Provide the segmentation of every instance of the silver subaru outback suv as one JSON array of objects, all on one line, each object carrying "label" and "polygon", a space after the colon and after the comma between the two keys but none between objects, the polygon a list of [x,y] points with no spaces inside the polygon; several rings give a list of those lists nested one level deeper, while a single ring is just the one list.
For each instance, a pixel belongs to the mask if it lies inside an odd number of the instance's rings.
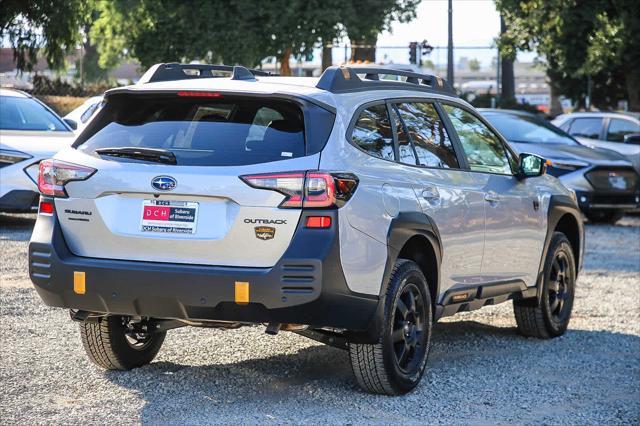
[{"label": "silver subaru outback suv", "polygon": [[154,65],[136,85],[107,91],[103,107],[70,148],[41,163],[39,178],[41,197],[38,218],[29,247],[29,275],[45,304],[70,309],[71,318],[79,323],[83,346],[92,362],[106,369],[127,370],[152,362],[170,329],[185,326],[225,328],[264,324],[268,334],[289,331],[347,350],[358,385],[367,391],[391,395],[407,393],[419,383],[427,363],[433,323],[442,317],[512,300],[518,329],[523,335],[549,339],[564,334],[569,323],[583,251],[583,227],[574,194],[545,172],[545,159],[529,154],[516,155],[499,133],[439,77],[391,69],[331,67],[319,78],[279,77],[241,67],[169,64]]}]

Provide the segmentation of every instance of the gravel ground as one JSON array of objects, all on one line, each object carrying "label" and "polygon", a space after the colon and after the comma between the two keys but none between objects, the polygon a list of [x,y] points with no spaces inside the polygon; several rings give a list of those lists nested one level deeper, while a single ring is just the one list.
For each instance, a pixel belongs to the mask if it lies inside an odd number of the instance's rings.
[{"label": "gravel ground", "polygon": [[352,377],[346,353],[282,331],[277,337],[265,336],[262,326],[231,331],[186,328],[170,331],[161,351],[153,364],[130,372],[104,372],[89,363],[82,350],[77,328],[65,311],[43,306],[28,280],[26,252],[33,219],[29,216],[0,216],[1,289],[0,310],[0,422],[6,424],[92,424],[313,423],[334,423],[553,424],[640,424],[640,217],[626,218],[616,226],[587,226],[587,250],[585,266],[579,280],[573,318],[566,336],[550,341],[521,338],[517,333],[510,303],[448,318],[437,324],[427,372],[420,386],[409,395],[394,398],[368,395],[358,389]]}]

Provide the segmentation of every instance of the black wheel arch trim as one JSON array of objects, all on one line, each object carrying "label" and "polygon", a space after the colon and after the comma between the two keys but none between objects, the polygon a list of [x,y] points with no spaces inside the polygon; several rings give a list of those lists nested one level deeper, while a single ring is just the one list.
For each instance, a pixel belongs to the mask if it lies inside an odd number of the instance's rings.
[{"label": "black wheel arch trim", "polygon": [[[430,245],[436,257],[435,261],[437,268],[434,274],[437,278],[435,283],[428,283],[428,287],[435,285],[435,295],[439,295],[440,283],[440,267],[442,256],[442,243],[438,228],[432,218],[422,212],[401,212],[391,220],[387,235],[387,243],[388,255],[382,279],[376,312],[367,331],[363,333],[349,335],[349,341],[356,343],[376,343],[382,330],[382,320],[384,316],[385,296],[387,292],[389,279],[395,264],[405,244],[412,238],[417,236],[424,237]],[[438,301],[432,300],[433,305]]]},{"label": "black wheel arch trim", "polygon": [[[540,303],[542,294],[541,288],[543,283],[544,265],[554,232],[556,232],[559,224],[566,215],[570,215],[575,221],[577,227],[578,235],[576,236],[566,235],[572,244],[576,264],[576,280],[583,264],[584,248],[584,228],[580,210],[576,201],[569,195],[555,194],[550,197],[549,207],[547,214],[547,229],[544,246],[540,261],[538,277],[536,285],[537,291],[537,303]],[[578,247],[573,246],[577,242]]]}]

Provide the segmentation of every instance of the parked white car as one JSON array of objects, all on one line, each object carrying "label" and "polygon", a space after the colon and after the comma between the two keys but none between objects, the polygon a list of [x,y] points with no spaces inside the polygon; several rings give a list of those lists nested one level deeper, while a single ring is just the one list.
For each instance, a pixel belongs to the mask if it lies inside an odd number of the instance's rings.
[{"label": "parked white car", "polygon": [[37,185],[39,162],[43,159],[51,157],[61,149],[68,146],[73,142],[75,135],[72,130],[54,111],[38,100],[23,92],[10,89],[0,89],[0,212],[25,212],[36,211],[39,195]]},{"label": "parked white car", "polygon": [[66,115],[65,114],[64,120],[74,129],[76,133],[80,133],[95,115],[100,108],[103,100],[103,96],[95,96],[88,99],[81,105]]},{"label": "parked white car", "polygon": [[616,151],[625,156],[633,163],[635,169],[640,173],[640,147],[638,140],[640,136],[640,120],[630,115],[620,113],[600,112],[581,112],[583,113],[562,114],[552,121],[553,124],[575,137],[583,144],[591,147],[604,148]]}]

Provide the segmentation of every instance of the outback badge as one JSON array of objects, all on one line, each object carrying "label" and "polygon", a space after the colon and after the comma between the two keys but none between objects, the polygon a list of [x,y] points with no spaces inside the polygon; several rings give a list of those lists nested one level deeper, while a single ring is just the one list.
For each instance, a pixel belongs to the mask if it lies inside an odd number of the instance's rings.
[{"label": "outback badge", "polygon": [[276,229],[274,227],[264,226],[259,226],[254,228],[256,237],[259,239],[264,240],[269,240],[274,238]]}]

